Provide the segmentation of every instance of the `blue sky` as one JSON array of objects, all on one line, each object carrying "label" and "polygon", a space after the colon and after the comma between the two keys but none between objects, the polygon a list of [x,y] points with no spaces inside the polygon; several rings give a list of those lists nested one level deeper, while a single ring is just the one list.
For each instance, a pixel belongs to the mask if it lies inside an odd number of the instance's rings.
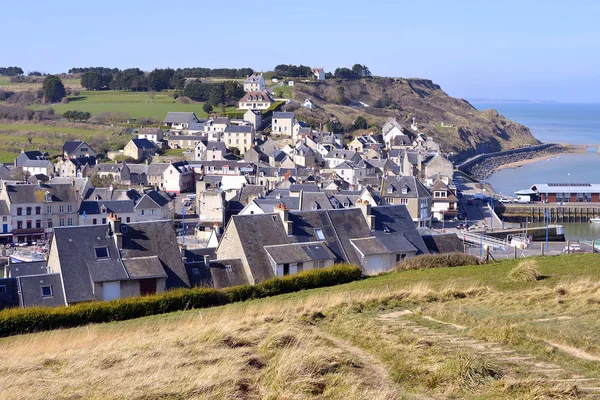
[{"label": "blue sky", "polygon": [[[63,72],[74,66],[138,67],[148,70],[158,67],[251,67],[257,70],[269,70],[279,63],[323,66],[329,71],[356,63],[366,64],[375,75],[430,78],[452,96],[469,98],[473,97],[552,100],[575,102],[600,102],[600,3],[582,0],[569,2],[548,0],[446,1],[370,1],[338,0],[275,2],[173,0],[169,2],[150,0],[106,0],[102,2],[33,0],[26,3],[10,2],[2,6],[4,39],[0,55],[0,65],[17,65],[28,71]],[[16,32],[9,38],[5,32]]]}]

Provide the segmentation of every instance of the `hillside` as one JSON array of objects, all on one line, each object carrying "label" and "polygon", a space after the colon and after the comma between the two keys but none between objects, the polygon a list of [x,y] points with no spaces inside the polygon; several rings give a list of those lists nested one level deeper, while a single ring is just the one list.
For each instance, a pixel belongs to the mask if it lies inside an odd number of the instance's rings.
[{"label": "hillside", "polygon": [[[381,126],[389,117],[394,116],[409,128],[414,117],[422,133],[436,138],[442,146],[443,151],[456,153],[459,158],[465,158],[476,153],[486,153],[520,147],[539,143],[533,136],[528,128],[507,119],[493,110],[479,111],[466,101],[450,97],[437,85],[427,79],[374,78],[359,80],[338,80],[334,79],[318,82],[295,83],[294,98],[300,101],[310,97],[319,107],[315,110],[299,110],[297,114],[306,119],[322,119],[334,114],[343,124],[351,124],[356,116],[363,115],[371,123]],[[378,108],[374,107],[379,100],[390,108]],[[338,105],[343,97],[343,102],[352,105]],[[369,107],[361,107],[359,102],[369,105]]]},{"label": "hillside", "polygon": [[2,399],[265,399],[502,399],[585,398],[587,393],[600,393],[600,295],[598,254],[538,258],[542,279],[534,282],[511,281],[511,272],[519,260],[487,265],[397,272],[352,283],[212,308],[0,339],[0,374],[4,381]]}]

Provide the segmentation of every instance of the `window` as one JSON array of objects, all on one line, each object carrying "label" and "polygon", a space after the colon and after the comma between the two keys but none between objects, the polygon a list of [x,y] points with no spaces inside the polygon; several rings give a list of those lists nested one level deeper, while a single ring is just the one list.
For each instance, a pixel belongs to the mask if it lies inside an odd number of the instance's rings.
[{"label": "window", "polygon": [[42,297],[52,297],[53,295],[53,290],[52,286],[42,286],[41,289],[42,293]]},{"label": "window", "polygon": [[102,224],[106,224],[107,222],[106,218],[102,218]]},{"label": "window", "polygon": [[200,276],[200,272],[199,268],[192,268],[192,275],[195,276]]},{"label": "window", "polygon": [[67,207],[68,213],[72,213],[73,211],[73,207],[72,205],[68,205]]},{"label": "window", "polygon": [[23,221],[17,221],[17,229],[21,230],[23,227]]},{"label": "window", "polygon": [[103,204],[101,208],[101,213],[104,214],[108,213],[107,212],[107,209]]},{"label": "window", "polygon": [[36,228],[38,228],[38,229],[42,227],[42,225],[41,227],[42,221],[40,220],[36,220]]},{"label": "window", "polygon": [[32,213],[32,207],[26,207],[26,215],[31,215]]},{"label": "window", "polygon": [[52,206],[47,206],[47,214],[52,214]]},{"label": "window", "polygon": [[65,226],[65,222],[64,218],[60,218],[59,221],[59,226]]},{"label": "window", "polygon": [[31,229],[32,227],[32,222],[33,221],[30,220],[26,221],[26,225],[27,229]]},{"label": "window", "polygon": [[93,218],[92,223],[93,225],[97,225],[97,219],[95,218]]},{"label": "window", "polygon": [[325,237],[321,228],[315,228],[315,234],[318,240],[325,240]]},{"label": "window", "polygon": [[409,203],[409,199],[405,198],[401,198],[400,200],[400,204],[404,204],[405,205]]},{"label": "window", "polygon": [[73,226],[73,220],[72,218],[68,218],[67,221],[67,226]]},{"label": "window", "polygon": [[17,209],[17,216],[21,216],[22,214],[22,209],[23,208],[19,207]]},{"label": "window", "polygon": [[408,187],[405,186],[402,188],[402,192],[403,194],[407,194],[408,192]]},{"label": "window", "polygon": [[447,198],[447,194],[446,191],[435,191],[434,193],[434,197],[439,198]]},{"label": "window", "polygon": [[0,285],[0,294],[3,294],[7,292],[7,289],[5,285]]},{"label": "window", "polygon": [[140,217],[141,216],[144,216],[145,214],[145,210],[143,209],[142,208],[139,212]]},{"label": "window", "polygon": [[49,219],[47,222],[47,227],[49,228],[53,228],[53,223],[52,219]]},{"label": "window", "polygon": [[396,254],[396,263],[398,263],[403,262],[406,257],[406,254]]},{"label": "window", "polygon": [[3,216],[2,218],[3,222],[7,222],[7,216]]},{"label": "window", "polygon": [[120,228],[120,232],[123,234],[127,234],[128,232],[128,227],[124,225],[121,225]]},{"label": "window", "polygon": [[131,222],[131,218],[129,217],[127,217],[126,220],[127,223],[130,223]]},{"label": "window", "polygon": [[104,247],[106,246],[102,247],[98,247],[94,248],[96,258],[100,259],[109,258],[109,254],[108,247]]},{"label": "window", "polygon": [[[393,198],[387,197],[385,199],[385,203],[388,204],[393,204]],[[401,200],[403,200],[402,198]]]},{"label": "window", "polygon": [[41,213],[41,208],[42,207],[38,206],[36,208],[36,215],[40,215]]},{"label": "window", "polygon": [[60,205],[59,208],[59,213],[64,213],[64,205]]}]

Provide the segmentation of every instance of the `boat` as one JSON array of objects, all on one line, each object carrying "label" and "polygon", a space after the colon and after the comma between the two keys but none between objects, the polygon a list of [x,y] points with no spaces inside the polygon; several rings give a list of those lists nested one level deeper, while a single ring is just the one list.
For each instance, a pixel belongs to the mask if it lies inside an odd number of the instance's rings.
[{"label": "boat", "polygon": [[12,263],[34,262],[45,261],[46,253],[39,251],[27,253],[23,252],[17,252],[13,253],[10,257]]},{"label": "boat", "polygon": [[600,223],[600,216],[597,216],[597,217],[589,219],[589,222],[592,223]]}]

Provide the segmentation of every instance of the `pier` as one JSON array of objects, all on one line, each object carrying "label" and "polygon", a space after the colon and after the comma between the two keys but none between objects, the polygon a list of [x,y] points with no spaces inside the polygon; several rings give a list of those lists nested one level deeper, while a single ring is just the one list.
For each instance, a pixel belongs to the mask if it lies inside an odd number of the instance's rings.
[{"label": "pier", "polygon": [[514,222],[518,221],[521,222],[527,220],[531,222],[545,222],[545,213],[549,214],[549,223],[577,222],[589,222],[590,219],[600,215],[600,203],[565,203],[565,206],[552,205],[544,203],[539,204],[496,204],[495,211],[503,220]]}]

